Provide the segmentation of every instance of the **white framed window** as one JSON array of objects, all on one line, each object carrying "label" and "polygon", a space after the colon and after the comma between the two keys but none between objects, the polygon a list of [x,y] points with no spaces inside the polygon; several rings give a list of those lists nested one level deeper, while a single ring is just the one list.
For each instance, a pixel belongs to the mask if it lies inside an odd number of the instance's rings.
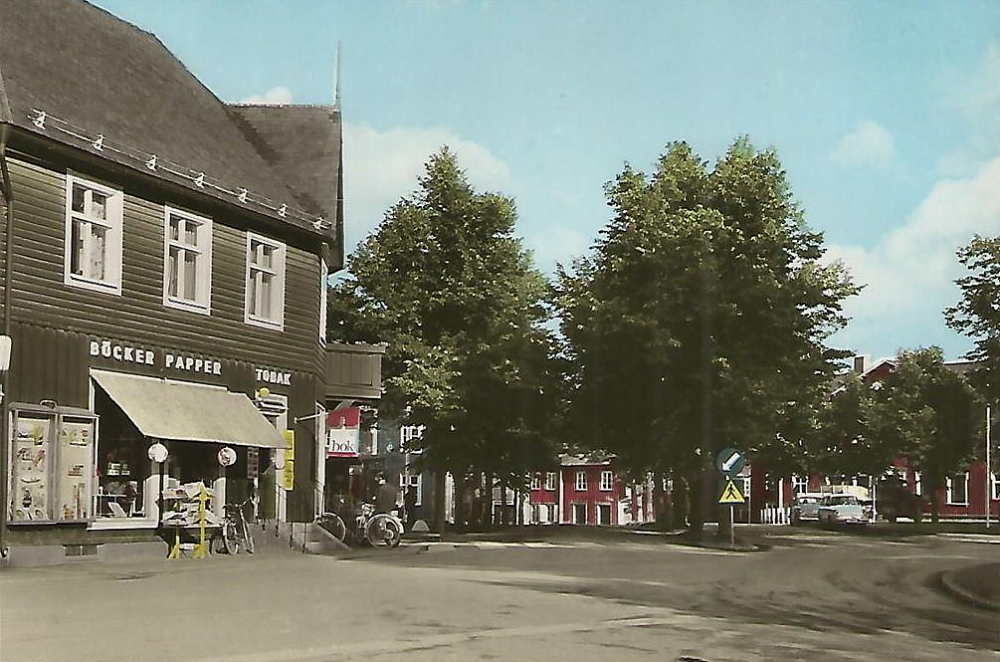
[{"label": "white framed window", "polygon": [[64,269],[64,282],[69,285],[117,295],[121,295],[123,191],[67,174]]},{"label": "white framed window", "polygon": [[613,486],[613,472],[605,470],[601,472],[600,478],[600,482],[599,487],[600,491],[611,491]]},{"label": "white framed window", "polygon": [[575,487],[576,491],[587,491],[587,477],[585,471],[577,471],[575,475]]},{"label": "white framed window", "polygon": [[968,473],[963,473],[947,478],[947,503],[954,505],[968,505]]},{"label": "white framed window", "polygon": [[320,265],[320,281],[319,326],[319,339],[320,343],[325,345],[327,340],[328,308],[328,293],[329,287],[327,270],[328,270],[327,262],[321,258]]},{"label": "white framed window", "polygon": [[918,496],[922,496],[922,482],[921,473],[915,470],[914,475],[914,494]]},{"label": "white framed window", "polygon": [[422,482],[422,474],[414,474],[400,473],[400,496],[404,498],[408,489],[413,489],[416,497],[414,504],[417,507],[421,506],[422,498],[421,492]]},{"label": "white framed window", "polygon": [[557,472],[547,472],[545,475],[545,490],[550,491],[555,491],[557,488]]},{"label": "white framed window", "polygon": [[793,475],[792,478],[792,490],[795,495],[808,492],[808,477],[803,476]]},{"label": "white framed window", "polygon": [[282,243],[248,231],[247,236],[247,262],[245,312],[245,323],[279,330],[283,329],[284,314],[286,246]]},{"label": "white framed window", "polygon": [[414,441],[422,438],[425,426],[421,425],[412,425],[408,426],[400,426],[400,449],[408,449],[410,444]]},{"label": "white framed window", "polygon": [[165,306],[205,314],[210,314],[212,265],[212,223],[210,219],[165,206],[164,219],[164,260],[163,301]]},{"label": "white framed window", "polygon": [[1000,500],[1000,474],[996,473],[991,473],[990,476],[991,492],[990,492],[992,500]]},{"label": "white framed window", "polygon": [[537,490],[541,489],[541,475],[538,473],[534,473],[531,475],[530,488],[532,490]]}]

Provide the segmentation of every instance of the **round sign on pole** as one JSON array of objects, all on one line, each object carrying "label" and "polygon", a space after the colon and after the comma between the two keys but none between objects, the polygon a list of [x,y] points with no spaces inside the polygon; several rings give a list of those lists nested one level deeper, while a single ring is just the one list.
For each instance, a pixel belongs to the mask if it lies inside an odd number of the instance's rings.
[{"label": "round sign on pole", "polygon": [[734,448],[726,448],[717,455],[715,465],[720,472],[727,477],[731,477],[740,473],[745,465],[745,458],[742,452]]},{"label": "round sign on pole", "polygon": [[218,451],[218,460],[220,465],[224,467],[232,466],[236,461],[236,451],[229,447],[224,447]]},{"label": "round sign on pole", "polygon": [[150,460],[157,463],[162,463],[168,458],[168,449],[161,443],[157,442],[149,447],[147,453]]},{"label": "round sign on pole", "polygon": [[284,451],[280,450],[281,449],[272,451],[272,462],[276,470],[282,470],[285,464],[285,460]]}]

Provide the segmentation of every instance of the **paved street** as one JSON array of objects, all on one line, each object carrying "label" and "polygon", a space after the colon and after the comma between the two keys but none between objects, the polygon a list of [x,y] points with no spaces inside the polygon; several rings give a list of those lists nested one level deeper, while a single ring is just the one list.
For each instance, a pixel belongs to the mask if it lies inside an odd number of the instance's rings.
[{"label": "paved street", "polygon": [[813,530],[774,529],[769,552],[740,554],[663,544],[656,536],[624,536],[612,541],[579,540],[566,536],[524,544],[493,542],[418,545],[347,559],[274,552],[245,557],[116,564],[106,562],[0,572],[0,658],[4,660],[227,660],[249,662],[275,660],[619,660],[789,661],[794,660],[1000,660],[1000,620],[995,614],[965,606],[937,590],[934,577],[943,570],[998,560],[1000,546],[937,536],[884,541]]}]

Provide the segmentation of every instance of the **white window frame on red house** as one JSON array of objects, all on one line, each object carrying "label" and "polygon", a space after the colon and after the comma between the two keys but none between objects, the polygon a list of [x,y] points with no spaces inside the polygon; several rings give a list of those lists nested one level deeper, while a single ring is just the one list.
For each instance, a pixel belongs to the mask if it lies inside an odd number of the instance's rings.
[{"label": "white window frame on red house", "polygon": [[[64,256],[64,284],[120,296],[122,291],[123,195],[122,190],[67,174],[66,178]],[[100,262],[103,275],[98,276],[93,273],[94,256],[99,247],[102,252]],[[77,188],[82,191],[81,209],[76,209],[74,205],[74,192]],[[103,247],[95,242],[94,227],[103,232]],[[104,198],[103,208],[93,202],[94,193]],[[74,255],[79,267],[74,271],[73,264]]]},{"label": "white window frame on red house", "polygon": [[914,471],[914,491],[913,493],[917,496],[922,496],[922,479],[920,471]]},{"label": "white window frame on red house", "polygon": [[536,472],[532,473],[530,483],[530,490],[541,490],[541,475]]},{"label": "white window frame on red house", "polygon": [[580,470],[576,472],[575,479],[575,490],[579,492],[583,492],[587,490],[587,476],[585,471]]},{"label": "white window frame on red house", "polygon": [[[163,304],[167,307],[208,315],[211,310],[212,254],[213,230],[211,219],[165,205],[164,214],[164,259],[163,282]],[[189,258],[193,258],[193,271],[189,273],[186,268]],[[192,289],[188,279],[193,277],[194,281]],[[172,262],[171,254],[176,256]],[[193,234],[193,241],[188,239]],[[188,295],[189,288],[193,292]],[[177,233],[172,232],[176,227]]]},{"label": "white window frame on red house", "polygon": [[400,474],[400,488],[401,496],[405,497],[406,489],[411,488],[415,489],[416,500],[413,505],[419,508],[422,504],[422,474],[409,474],[404,472]]},{"label": "white window frame on red house", "polygon": [[[612,504],[600,503],[596,507],[596,511],[595,515],[597,525],[610,525],[612,524],[611,520],[613,516]],[[602,509],[607,509],[608,520],[605,522],[602,516]]]},{"label": "white window frame on red house", "polygon": [[969,505],[969,473],[965,472],[964,474],[956,474],[954,478],[963,477],[964,493],[963,501],[956,501],[954,498],[953,489],[953,477],[946,477],[946,505],[956,505],[965,506]]},{"label": "white window frame on red house", "polygon": [[991,472],[990,474],[991,492],[991,500],[1000,500],[1000,474]]},{"label": "white window frame on red house", "polygon": [[808,476],[803,477],[793,473],[792,480],[792,493],[795,495],[808,492]]},{"label": "white window frame on red house", "polygon": [[545,491],[555,491],[557,488],[557,472],[546,472],[545,477]]},{"label": "white window frame on red house", "polygon": [[600,491],[609,492],[613,490],[613,472],[609,470],[603,470],[601,473],[599,487]]}]

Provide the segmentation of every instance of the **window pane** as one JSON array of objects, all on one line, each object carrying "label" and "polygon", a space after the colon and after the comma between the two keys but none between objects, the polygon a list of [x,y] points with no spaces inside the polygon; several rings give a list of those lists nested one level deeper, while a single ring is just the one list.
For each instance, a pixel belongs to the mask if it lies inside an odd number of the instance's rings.
[{"label": "window pane", "polygon": [[190,251],[184,251],[184,298],[194,302],[197,298],[197,254]]},{"label": "window pane", "polygon": [[259,316],[258,304],[257,281],[257,272],[251,269],[248,285],[249,291],[248,297],[249,299],[249,310],[252,315]]},{"label": "window pane", "polygon": [[87,215],[93,218],[102,220],[106,219],[107,196],[95,191],[91,191],[91,200],[90,207],[86,212]]},{"label": "window pane", "polygon": [[88,276],[93,279],[104,280],[106,276],[106,251],[107,229],[102,226],[91,224],[90,229],[91,233],[89,263],[90,267]]},{"label": "window pane", "polygon": [[72,210],[79,213],[84,213],[84,209],[85,189],[78,185],[73,185],[72,190]]},{"label": "window pane", "polygon": [[169,251],[167,268],[168,280],[168,296],[176,298],[178,295],[178,279],[179,271],[178,266],[179,250],[175,247],[170,247]]},{"label": "window pane", "polygon": [[84,244],[82,223],[74,220],[71,227],[70,264],[71,273],[78,275],[83,275],[84,251]]},{"label": "window pane", "polygon": [[170,240],[175,241],[179,241],[180,235],[180,231],[179,227],[181,222],[177,217],[170,217]]},{"label": "window pane", "polygon": [[197,246],[197,235],[199,224],[190,220],[186,220],[185,225],[185,243],[191,246]]},{"label": "window pane", "polygon": [[265,319],[272,319],[272,275],[262,273],[261,276],[260,290],[259,294],[260,298],[260,316]]}]

